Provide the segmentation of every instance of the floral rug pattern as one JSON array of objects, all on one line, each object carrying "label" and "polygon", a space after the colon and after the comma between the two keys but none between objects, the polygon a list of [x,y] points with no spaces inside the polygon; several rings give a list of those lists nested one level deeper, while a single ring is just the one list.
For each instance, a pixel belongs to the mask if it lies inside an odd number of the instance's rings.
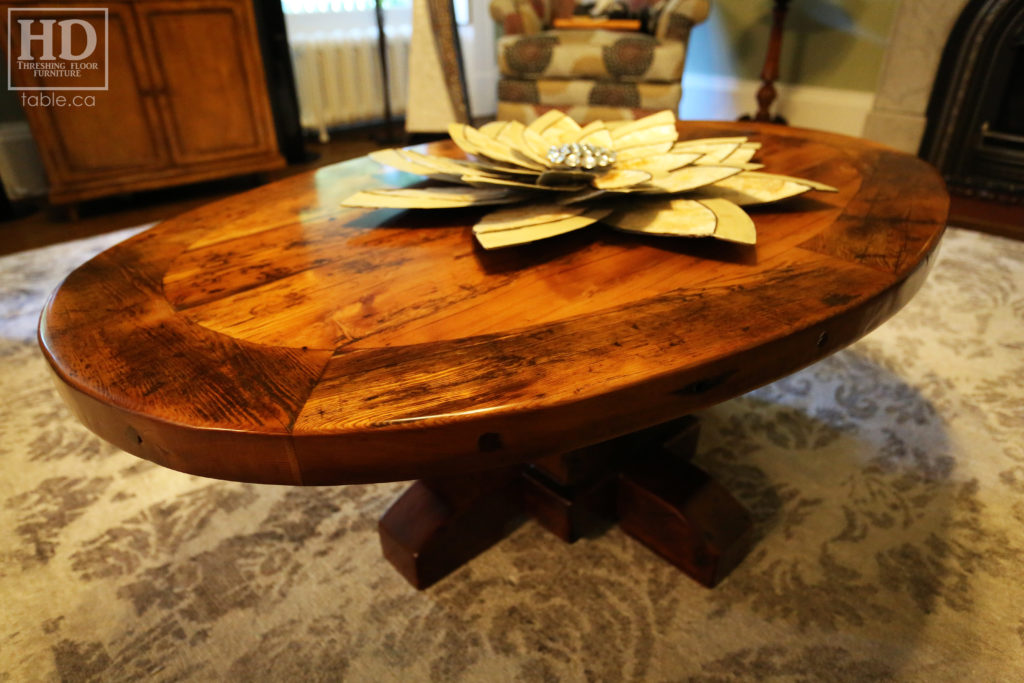
[{"label": "floral rug pattern", "polygon": [[574,680],[711,681],[1007,681],[1024,680],[1024,244],[951,228],[927,284],[906,309],[855,345],[789,378],[704,412],[698,463],[721,480],[754,514],[757,537],[754,550],[714,591],[701,588],[618,530],[567,546],[532,522],[426,592],[412,590],[380,556],[375,523],[404,484],[309,488],[248,485],[202,479],[166,470],[119,451],[85,431],[60,402],[36,344],[35,324],[44,299],[73,266],[128,235],[128,231],[0,258],[0,608],[0,681],[350,680],[523,681]]}]

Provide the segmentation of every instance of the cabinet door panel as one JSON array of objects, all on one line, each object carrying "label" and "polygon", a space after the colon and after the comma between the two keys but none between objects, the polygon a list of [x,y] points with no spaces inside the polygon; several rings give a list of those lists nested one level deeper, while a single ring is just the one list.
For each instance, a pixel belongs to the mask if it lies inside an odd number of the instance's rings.
[{"label": "cabinet door panel", "polygon": [[168,133],[171,153],[178,163],[199,162],[257,153],[276,152],[277,148],[251,8],[244,2],[233,0],[194,2],[140,2],[137,10],[157,82],[158,97]]},{"label": "cabinet door panel", "polygon": [[[96,91],[25,91],[17,93],[44,157],[53,190],[72,183],[93,182],[112,175],[129,175],[164,167],[169,163],[168,152],[159,131],[159,120],[152,102],[143,94],[151,89],[130,7],[123,3],[109,3],[107,42],[108,89]],[[35,76],[33,72],[13,69],[15,81],[18,86],[51,87],[67,84],[53,79]],[[98,31],[102,30],[103,15],[80,13],[70,10],[46,12],[48,20],[81,19],[93,24]],[[104,57],[102,47],[94,55],[102,70]],[[11,31],[15,54],[19,49],[16,31]],[[63,96],[64,106],[55,105],[52,99]],[[19,2],[18,9],[35,6]],[[49,104],[39,102],[44,96],[51,98]],[[50,2],[38,6],[52,6]]]}]

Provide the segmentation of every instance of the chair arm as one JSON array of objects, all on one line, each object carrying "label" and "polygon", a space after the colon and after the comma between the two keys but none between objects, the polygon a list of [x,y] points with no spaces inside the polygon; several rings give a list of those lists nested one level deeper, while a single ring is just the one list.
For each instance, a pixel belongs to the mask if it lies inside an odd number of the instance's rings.
[{"label": "chair arm", "polygon": [[666,0],[660,10],[654,34],[659,39],[677,40],[686,43],[688,40],[690,29],[707,18],[710,9],[709,0]]}]

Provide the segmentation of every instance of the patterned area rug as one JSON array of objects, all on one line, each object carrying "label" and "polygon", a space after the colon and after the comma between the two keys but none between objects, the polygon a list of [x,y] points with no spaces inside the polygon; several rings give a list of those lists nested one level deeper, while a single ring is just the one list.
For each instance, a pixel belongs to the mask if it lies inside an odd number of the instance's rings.
[{"label": "patterned area rug", "polygon": [[0,468],[0,680],[493,681],[601,680],[688,681],[1020,681],[1024,676],[1024,244],[954,229],[948,232],[929,282],[908,308],[864,340],[803,372],[705,412],[698,464],[716,475],[754,513],[758,538],[752,553],[718,589],[704,590],[618,530],[567,546],[532,522],[428,591],[416,593],[380,558],[376,520],[404,487],[400,484],[307,489],[236,484],[196,478],[157,467],[110,447],[78,425],[58,399],[36,345],[35,324],[42,301],[65,273],[92,254],[126,236],[125,232],[0,259]]}]

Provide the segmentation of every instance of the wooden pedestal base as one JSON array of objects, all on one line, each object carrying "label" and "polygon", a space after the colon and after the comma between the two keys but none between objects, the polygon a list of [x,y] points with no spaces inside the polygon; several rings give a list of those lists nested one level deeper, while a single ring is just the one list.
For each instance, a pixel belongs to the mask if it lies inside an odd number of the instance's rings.
[{"label": "wooden pedestal base", "polygon": [[737,565],[750,547],[752,524],[749,514],[727,491],[691,463],[700,426],[696,418],[686,417],[649,430],[564,455],[550,456],[529,464],[482,473],[415,482],[388,510],[378,524],[384,556],[418,589],[426,588],[506,536],[529,514],[566,543],[599,533],[616,521],[626,531],[703,585],[713,587]]}]

